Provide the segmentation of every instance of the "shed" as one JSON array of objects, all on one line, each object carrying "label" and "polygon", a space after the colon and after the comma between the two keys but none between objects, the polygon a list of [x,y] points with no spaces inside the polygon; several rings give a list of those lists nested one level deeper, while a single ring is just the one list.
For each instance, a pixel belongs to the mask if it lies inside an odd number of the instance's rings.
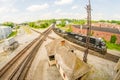
[{"label": "shed", "polygon": [[55,63],[57,67],[58,68],[60,73],[64,80],[76,80],[78,79],[87,73],[90,69],[90,67],[76,56],[74,52],[75,48],[73,46],[72,47],[70,43],[63,39],[57,39],[53,41],[46,45],[47,53],[48,51],[48,56],[53,55],[54,55],[54,61],[57,63]]}]

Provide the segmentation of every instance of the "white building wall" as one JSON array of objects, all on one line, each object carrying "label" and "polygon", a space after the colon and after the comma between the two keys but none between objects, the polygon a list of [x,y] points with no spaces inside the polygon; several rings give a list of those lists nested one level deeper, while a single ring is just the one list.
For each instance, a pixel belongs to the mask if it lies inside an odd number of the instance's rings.
[{"label": "white building wall", "polygon": [[[69,80],[67,76],[61,66],[57,63],[56,65],[63,79],[64,80]],[[65,75],[65,76],[64,77],[64,75]]]},{"label": "white building wall", "polygon": [[12,31],[12,28],[7,26],[0,26],[0,39],[2,39],[7,38]]},{"label": "white building wall", "polygon": [[60,21],[56,21],[56,24],[60,24],[62,22]]},{"label": "white building wall", "polygon": [[[62,68],[64,66],[65,69],[66,66],[63,65],[65,64],[63,63],[60,56],[56,54],[55,57],[56,61],[56,65],[63,79],[64,80],[70,80],[68,76],[67,76]],[[62,75],[65,74],[65,77]],[[69,70],[70,69],[68,69],[68,70]],[[66,69],[67,69],[67,68],[66,68]]]}]

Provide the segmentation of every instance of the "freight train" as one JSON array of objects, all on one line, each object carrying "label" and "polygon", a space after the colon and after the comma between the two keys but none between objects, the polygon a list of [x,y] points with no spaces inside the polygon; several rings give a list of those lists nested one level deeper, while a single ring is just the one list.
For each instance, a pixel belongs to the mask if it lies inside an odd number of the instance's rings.
[{"label": "freight train", "polygon": [[[87,39],[86,35],[73,33],[74,32],[67,32],[58,28],[55,28],[53,29],[55,33],[56,33],[62,37],[68,40],[77,44],[81,46],[84,46],[85,48],[86,44],[86,39]],[[103,39],[94,37],[92,36],[90,36],[89,43],[89,49],[91,49],[100,53],[104,55],[105,54],[107,53],[107,49],[106,44]]]}]

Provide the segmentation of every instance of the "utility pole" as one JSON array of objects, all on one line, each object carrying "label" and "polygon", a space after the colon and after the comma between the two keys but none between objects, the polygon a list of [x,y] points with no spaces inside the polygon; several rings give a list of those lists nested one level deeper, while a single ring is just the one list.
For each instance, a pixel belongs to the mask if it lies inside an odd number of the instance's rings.
[{"label": "utility pole", "polygon": [[89,44],[91,32],[91,5],[90,0],[89,0],[89,4],[87,6],[86,4],[87,16],[87,30],[86,43],[86,49],[84,53],[83,60],[86,64],[87,62],[87,57],[89,48]]}]

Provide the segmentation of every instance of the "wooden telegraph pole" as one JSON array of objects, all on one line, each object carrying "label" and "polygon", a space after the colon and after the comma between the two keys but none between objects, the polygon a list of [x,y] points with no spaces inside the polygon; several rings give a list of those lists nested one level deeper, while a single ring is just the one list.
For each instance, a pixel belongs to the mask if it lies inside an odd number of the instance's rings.
[{"label": "wooden telegraph pole", "polygon": [[89,4],[87,6],[86,4],[87,16],[87,30],[86,43],[86,49],[84,53],[83,60],[86,64],[87,62],[87,57],[89,48],[89,44],[91,32],[91,7],[90,0],[89,0]]}]

